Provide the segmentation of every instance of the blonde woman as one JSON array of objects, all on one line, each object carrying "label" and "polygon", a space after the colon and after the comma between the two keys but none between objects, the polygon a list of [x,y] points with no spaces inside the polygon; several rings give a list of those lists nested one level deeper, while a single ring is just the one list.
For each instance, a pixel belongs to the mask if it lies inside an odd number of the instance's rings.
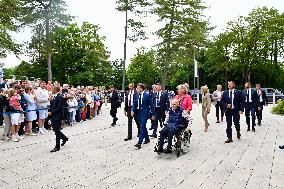
[{"label": "blonde woman", "polygon": [[207,117],[210,112],[211,104],[211,100],[209,90],[207,86],[203,86],[201,87],[202,99],[202,116],[204,120],[205,124],[205,128],[204,132],[207,132],[208,130],[209,124],[208,119]]}]

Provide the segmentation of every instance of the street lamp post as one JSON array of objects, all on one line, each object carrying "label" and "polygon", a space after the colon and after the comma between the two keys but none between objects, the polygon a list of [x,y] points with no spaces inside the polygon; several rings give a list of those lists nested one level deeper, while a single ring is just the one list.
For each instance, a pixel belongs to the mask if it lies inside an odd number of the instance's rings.
[{"label": "street lamp post", "polygon": [[[196,94],[197,105],[199,105],[199,93],[196,91],[198,91],[199,87],[199,82],[198,69],[198,65],[196,59],[196,46],[194,46],[194,52],[193,56],[194,66],[194,96],[195,98],[195,94]],[[197,89],[196,86],[196,80],[197,82]],[[195,103],[195,99],[194,98],[194,103]],[[197,95],[196,93],[197,92]]]},{"label": "street lamp post", "polygon": [[123,75],[122,90],[125,91],[125,77],[126,73],[124,72],[126,72],[125,68],[127,55],[126,51],[127,47],[127,43],[128,29],[128,0],[124,0],[126,1],[125,18],[125,29],[124,44],[124,53],[123,68]]},{"label": "street lamp post", "polygon": [[0,63],[0,84],[2,84],[3,83],[4,73],[3,69],[2,69],[5,65],[5,63]]}]

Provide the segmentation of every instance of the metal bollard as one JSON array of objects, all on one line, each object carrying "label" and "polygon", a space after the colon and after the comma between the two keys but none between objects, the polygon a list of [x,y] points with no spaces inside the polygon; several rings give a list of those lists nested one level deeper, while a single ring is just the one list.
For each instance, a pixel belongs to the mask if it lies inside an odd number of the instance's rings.
[{"label": "metal bollard", "polygon": [[275,94],[275,90],[273,93],[273,105],[274,107],[276,102],[274,101],[276,101]]}]

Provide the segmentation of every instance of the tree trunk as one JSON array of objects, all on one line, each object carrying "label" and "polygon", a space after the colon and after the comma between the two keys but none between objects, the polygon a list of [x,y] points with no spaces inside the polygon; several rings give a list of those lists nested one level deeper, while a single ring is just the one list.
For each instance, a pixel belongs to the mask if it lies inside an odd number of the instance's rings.
[{"label": "tree trunk", "polygon": [[275,40],[274,43],[274,48],[273,52],[274,60],[274,64],[277,64],[278,62],[278,47],[277,40]]},{"label": "tree trunk", "polygon": [[172,8],[172,12],[171,19],[169,24],[169,28],[168,35],[166,39],[167,41],[165,53],[166,51],[166,54],[165,63],[163,71],[162,84],[162,90],[165,90],[166,86],[167,79],[168,75],[169,66],[171,59],[171,53],[172,55],[171,48],[172,37],[173,23],[174,22],[173,18],[175,14],[175,3],[173,0]]},{"label": "tree trunk", "polygon": [[[48,75],[48,80],[51,81],[52,81],[52,68],[51,55],[52,57],[50,38],[50,22],[49,15],[47,12],[46,21],[46,29],[45,27],[46,33],[46,43],[47,55],[47,59]],[[47,11],[49,11],[48,9]]]}]

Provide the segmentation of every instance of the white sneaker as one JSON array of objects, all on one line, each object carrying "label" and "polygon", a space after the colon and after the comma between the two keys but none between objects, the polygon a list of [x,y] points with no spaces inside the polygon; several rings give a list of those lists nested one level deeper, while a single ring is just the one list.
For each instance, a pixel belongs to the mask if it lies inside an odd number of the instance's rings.
[{"label": "white sneaker", "polygon": [[42,130],[46,133],[47,131],[43,126]]},{"label": "white sneaker", "polygon": [[24,136],[22,136],[16,135],[16,138],[20,140],[23,140],[24,138]]},{"label": "white sneaker", "polygon": [[28,136],[36,136],[38,135],[32,132],[28,134],[30,135]]},{"label": "white sneaker", "polygon": [[38,130],[40,131],[37,133],[41,134],[45,134],[46,133],[42,130]]},{"label": "white sneaker", "polygon": [[14,135],[12,135],[12,140],[15,142],[19,142],[19,139]]}]

